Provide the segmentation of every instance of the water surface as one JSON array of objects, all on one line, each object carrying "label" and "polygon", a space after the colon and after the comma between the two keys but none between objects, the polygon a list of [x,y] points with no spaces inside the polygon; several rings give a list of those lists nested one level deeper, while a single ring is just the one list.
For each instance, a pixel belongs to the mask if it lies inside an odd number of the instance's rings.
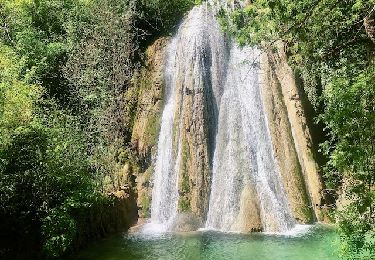
[{"label": "water surface", "polygon": [[321,225],[317,225],[304,232],[287,236],[283,235],[261,234],[245,234],[224,233],[209,231],[179,234],[150,234],[132,233],[119,235],[94,243],[86,249],[78,254],[74,259],[105,259],[110,260],[125,259],[161,259],[166,260],[173,259],[180,260],[185,259],[189,260],[208,259],[218,260],[223,259],[321,259],[329,260],[334,259],[339,259],[337,253],[337,236],[334,230]]}]

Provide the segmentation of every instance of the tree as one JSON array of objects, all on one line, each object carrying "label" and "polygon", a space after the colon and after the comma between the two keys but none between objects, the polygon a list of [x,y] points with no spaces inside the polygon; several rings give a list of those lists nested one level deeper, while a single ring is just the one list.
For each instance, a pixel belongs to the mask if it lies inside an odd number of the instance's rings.
[{"label": "tree", "polygon": [[360,254],[375,257],[375,214],[374,210],[375,204],[375,134],[373,127],[375,120],[375,68],[371,67],[352,80],[341,75],[334,78],[324,91],[324,97],[326,108],[322,118],[329,128],[331,139],[324,144],[325,150],[329,156],[328,178],[340,179],[344,180],[344,196],[349,202],[343,209],[339,209],[337,213],[340,233],[343,241],[342,250],[345,255],[353,257]]}]

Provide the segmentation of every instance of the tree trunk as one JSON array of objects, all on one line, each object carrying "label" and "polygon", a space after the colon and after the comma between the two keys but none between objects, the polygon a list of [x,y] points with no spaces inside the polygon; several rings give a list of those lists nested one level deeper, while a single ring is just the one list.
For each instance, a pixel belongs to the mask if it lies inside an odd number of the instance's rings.
[{"label": "tree trunk", "polygon": [[368,36],[375,45],[375,22],[373,18],[369,16],[366,16],[364,19],[364,25],[366,32]]}]

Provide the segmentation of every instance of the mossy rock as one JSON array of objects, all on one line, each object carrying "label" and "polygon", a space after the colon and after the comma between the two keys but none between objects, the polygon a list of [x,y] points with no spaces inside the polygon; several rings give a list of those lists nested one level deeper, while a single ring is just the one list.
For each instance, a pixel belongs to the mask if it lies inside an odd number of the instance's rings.
[{"label": "mossy rock", "polygon": [[150,217],[151,203],[151,199],[147,194],[143,194],[141,197],[141,208],[140,213],[141,217],[148,218]]},{"label": "mossy rock", "polygon": [[187,212],[191,211],[190,199],[186,197],[180,197],[179,201],[178,202],[178,208],[179,212]]}]

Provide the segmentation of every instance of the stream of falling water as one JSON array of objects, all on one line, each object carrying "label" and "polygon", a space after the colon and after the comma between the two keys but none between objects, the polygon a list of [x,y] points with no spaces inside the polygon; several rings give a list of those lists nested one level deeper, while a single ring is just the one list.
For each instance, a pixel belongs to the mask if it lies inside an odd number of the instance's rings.
[{"label": "stream of falling water", "polygon": [[246,184],[254,188],[260,208],[260,216],[264,232],[282,232],[292,228],[294,224],[281,182],[280,175],[274,158],[270,136],[260,94],[259,73],[259,51],[252,48],[240,48],[225,37],[220,31],[218,23],[208,5],[202,5],[193,9],[181,25],[176,35],[171,41],[167,51],[165,70],[166,100],[162,116],[161,128],[158,143],[158,150],[155,168],[151,210],[151,223],[161,231],[169,230],[178,210],[178,185],[179,165],[181,154],[179,127],[178,112],[184,95],[177,91],[178,87],[194,83],[193,89],[201,91],[202,88],[210,88],[217,108],[218,123],[213,162],[211,192],[206,224],[206,228],[224,231],[236,231],[235,222],[240,210],[240,202],[241,192]]},{"label": "stream of falling water", "polygon": [[[199,93],[206,91],[212,92],[212,100],[207,101],[215,112],[222,92],[223,72],[225,69],[226,53],[224,37],[214,15],[208,10],[206,5],[194,8],[184,20],[177,33],[171,41],[166,54],[165,74],[166,100],[162,116],[161,129],[159,134],[157,160],[155,166],[151,211],[151,226],[159,231],[169,230],[177,213],[178,197],[178,179],[180,168],[182,139],[181,131],[184,113],[190,113],[182,108],[185,93],[189,91]],[[209,86],[209,90],[205,89]]]},{"label": "stream of falling water", "polygon": [[290,211],[281,182],[280,174],[274,158],[269,130],[267,124],[260,93],[259,70],[259,51],[254,48],[239,48],[236,44],[232,44],[225,88],[221,101],[218,128],[218,133],[216,139],[216,147],[213,164],[213,175],[209,208],[206,227],[223,231],[237,231],[235,226],[236,218],[240,210],[241,193],[245,185],[254,186],[258,196],[260,208],[260,214],[263,230],[267,232],[284,232],[293,227],[295,223]]},{"label": "stream of falling water", "polygon": [[162,116],[161,127],[158,142],[158,149],[154,175],[154,185],[152,193],[151,218],[152,223],[159,227],[160,231],[164,231],[169,220],[176,214],[177,210],[178,191],[177,184],[177,177],[175,169],[175,154],[173,150],[173,126],[175,114],[176,101],[174,84],[176,76],[176,58],[177,38],[171,39],[171,41],[167,51],[167,58],[165,66],[165,71],[166,101]]}]

